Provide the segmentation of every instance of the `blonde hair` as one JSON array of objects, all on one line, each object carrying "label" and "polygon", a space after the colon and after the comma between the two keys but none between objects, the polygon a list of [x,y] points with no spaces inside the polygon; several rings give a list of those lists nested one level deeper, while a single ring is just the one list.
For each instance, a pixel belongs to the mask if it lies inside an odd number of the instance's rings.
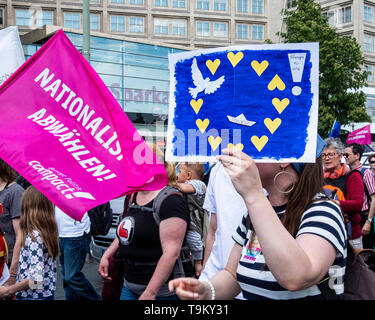
[{"label": "blonde hair", "polygon": [[55,217],[54,207],[51,201],[50,201],[39,191],[33,186],[29,186],[25,191],[22,197],[21,204],[20,228],[22,233],[21,245],[24,246],[27,235],[30,235],[33,241],[37,241],[36,240],[33,234],[33,230],[36,230],[40,233],[42,240],[48,251],[49,256],[55,258],[59,255],[59,246],[58,229]]},{"label": "blonde hair", "polygon": [[171,162],[166,162],[164,152],[156,144],[148,142],[146,142],[146,143],[156,156],[164,165],[168,178],[167,186],[177,186],[177,176],[175,166],[175,164]]}]

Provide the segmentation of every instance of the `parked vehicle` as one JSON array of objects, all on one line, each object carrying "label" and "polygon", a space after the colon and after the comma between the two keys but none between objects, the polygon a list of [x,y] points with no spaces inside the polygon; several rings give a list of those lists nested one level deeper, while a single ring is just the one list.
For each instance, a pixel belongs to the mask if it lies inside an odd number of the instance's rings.
[{"label": "parked vehicle", "polygon": [[107,235],[103,236],[103,235],[92,236],[92,240],[90,246],[90,252],[92,257],[100,262],[100,260],[104,252],[110,245],[116,236],[116,229],[119,222],[121,218],[123,212],[124,202],[125,197],[115,199],[111,200],[110,203],[113,213],[112,221],[112,225]]}]

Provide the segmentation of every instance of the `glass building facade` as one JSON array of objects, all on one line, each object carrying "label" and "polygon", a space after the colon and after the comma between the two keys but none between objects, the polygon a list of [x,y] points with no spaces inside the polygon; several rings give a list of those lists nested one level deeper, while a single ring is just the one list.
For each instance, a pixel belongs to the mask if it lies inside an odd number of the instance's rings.
[{"label": "glass building facade", "polygon": [[[169,107],[169,75],[168,54],[183,51],[178,49],[166,47],[101,37],[91,36],[90,63],[117,100],[120,105],[142,136],[153,136],[163,144],[166,130]],[[66,34],[78,50],[82,50],[82,34],[70,33],[66,32]],[[23,45],[26,59],[35,53],[42,45]]]}]

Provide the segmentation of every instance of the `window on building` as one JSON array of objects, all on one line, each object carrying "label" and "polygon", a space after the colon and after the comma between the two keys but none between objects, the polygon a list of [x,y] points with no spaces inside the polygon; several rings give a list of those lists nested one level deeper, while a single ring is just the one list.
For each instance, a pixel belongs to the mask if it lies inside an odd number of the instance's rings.
[{"label": "window on building", "polygon": [[197,9],[209,10],[209,5],[210,1],[208,0],[197,0],[196,5],[197,3]]},{"label": "window on building", "polygon": [[226,11],[226,0],[214,0],[214,10],[217,11]]},{"label": "window on building", "polygon": [[90,0],[90,2],[94,2],[98,3],[100,1],[98,0]]},{"label": "window on building", "polygon": [[323,15],[327,17],[329,25],[332,26],[336,25],[335,24],[335,13],[332,11],[328,12],[324,12]]},{"label": "window on building", "polygon": [[80,13],[64,13],[64,26],[68,28],[76,29],[80,29],[81,25],[80,24]]},{"label": "window on building", "polygon": [[154,3],[155,6],[158,7],[168,7],[168,0],[155,0]]},{"label": "window on building", "polygon": [[373,52],[373,42],[374,38],[373,36],[365,35],[364,38],[364,45],[363,50],[366,52]]},{"label": "window on building", "polygon": [[185,20],[175,20],[173,21],[172,22],[172,33],[173,35],[182,36],[186,36],[187,32],[186,33],[187,25],[187,21]]},{"label": "window on building", "polygon": [[125,3],[125,0],[110,0],[111,3]]},{"label": "window on building", "polygon": [[48,25],[52,25],[53,23],[53,12],[51,11],[37,11],[37,25],[39,26]]},{"label": "window on building", "polygon": [[263,40],[263,29],[264,29],[262,25],[253,25],[252,28],[252,39],[255,40]]},{"label": "window on building", "polygon": [[186,8],[186,0],[173,0],[172,4],[173,8]]},{"label": "window on building", "polygon": [[90,14],[90,29],[94,31],[99,31],[100,29],[100,15],[98,14]]},{"label": "window on building", "polygon": [[19,26],[31,26],[32,24],[32,12],[28,10],[21,9],[17,9],[16,12],[16,24]]},{"label": "window on building", "polygon": [[130,0],[130,4],[135,5],[143,5],[143,0]]},{"label": "window on building", "polygon": [[339,9],[339,23],[343,24],[348,23],[352,21],[352,10],[351,6],[350,6],[343,8]]},{"label": "window on building", "polygon": [[252,13],[257,14],[263,14],[263,0],[252,0]]},{"label": "window on building", "polygon": [[248,39],[249,37],[249,26],[245,24],[237,24],[237,39]]},{"label": "window on building", "polygon": [[129,32],[134,33],[144,33],[144,18],[142,17],[129,17]]},{"label": "window on building", "polygon": [[202,36],[205,37],[210,36],[210,24],[209,22],[197,21],[197,26],[196,24],[197,30],[196,32],[198,36]]},{"label": "window on building", "polygon": [[113,32],[125,32],[125,17],[123,16],[112,15],[111,17],[110,15],[110,30]]},{"label": "window on building", "polygon": [[364,6],[364,21],[369,22],[371,23],[372,21],[372,7],[365,5]]},{"label": "window on building", "polygon": [[162,34],[167,35],[168,33],[168,25],[169,23],[167,19],[155,19],[154,22],[154,33],[157,34]]},{"label": "window on building", "polygon": [[214,37],[227,38],[227,23],[223,23],[215,22],[213,25],[213,35]]},{"label": "window on building", "polygon": [[296,4],[296,0],[287,0],[286,5],[286,6],[288,9],[294,7]]},{"label": "window on building", "polygon": [[4,11],[1,7],[0,10],[0,26],[4,24]]},{"label": "window on building", "polygon": [[373,82],[373,66],[369,65],[364,65],[364,67],[365,71],[369,72],[367,76],[367,82]]},{"label": "window on building", "polygon": [[237,11],[240,12],[247,13],[248,11],[248,0],[237,0]]}]

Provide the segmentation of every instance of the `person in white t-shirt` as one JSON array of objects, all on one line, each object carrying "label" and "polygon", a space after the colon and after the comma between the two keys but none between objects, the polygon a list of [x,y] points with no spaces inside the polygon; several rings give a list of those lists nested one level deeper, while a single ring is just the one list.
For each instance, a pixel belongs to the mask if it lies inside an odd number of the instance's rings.
[{"label": "person in white t-shirt", "polygon": [[[210,224],[206,241],[203,266],[203,270],[199,278],[201,280],[207,280],[217,273],[225,268],[231,251],[235,242],[232,237],[241,221],[247,210],[244,200],[235,189],[229,176],[220,162],[212,168],[206,192],[206,194],[203,208],[210,212]],[[242,293],[235,298],[242,299]]]},{"label": "person in white t-shirt", "polygon": [[60,257],[61,271],[63,279],[63,284],[66,300],[99,300],[100,297],[92,285],[81,271],[85,263],[88,252],[91,239],[90,230],[91,223],[87,213],[85,213],[81,221],[77,221],[70,217],[57,207],[55,207],[55,215],[58,227],[61,253]]}]

